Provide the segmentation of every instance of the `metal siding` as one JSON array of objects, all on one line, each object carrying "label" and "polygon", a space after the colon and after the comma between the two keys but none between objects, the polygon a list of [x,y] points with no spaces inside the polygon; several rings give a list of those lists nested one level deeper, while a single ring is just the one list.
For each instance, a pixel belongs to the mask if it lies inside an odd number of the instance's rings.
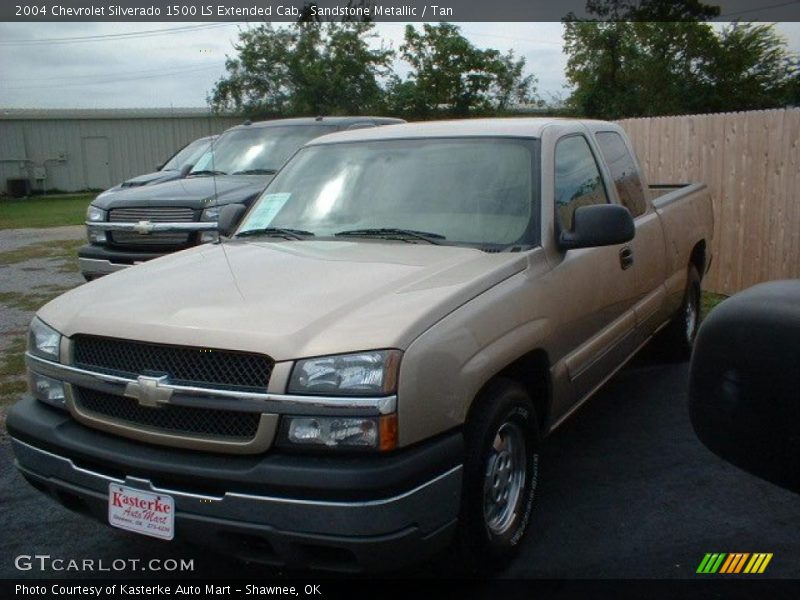
[{"label": "metal siding", "polygon": [[63,151],[66,155],[66,162],[46,161],[47,174],[46,188],[67,191],[77,191],[86,188],[86,171],[83,163],[82,142],[83,137],[107,137],[109,142],[109,169],[113,185],[131,177],[150,172],[179,148],[197,138],[219,133],[242,122],[239,117],[215,117],[193,116],[176,118],[72,119],[44,119],[0,120],[0,189],[6,191],[7,178],[26,177],[30,174],[20,169],[18,162],[6,162],[5,159],[32,159],[38,167],[45,159],[54,159]]}]

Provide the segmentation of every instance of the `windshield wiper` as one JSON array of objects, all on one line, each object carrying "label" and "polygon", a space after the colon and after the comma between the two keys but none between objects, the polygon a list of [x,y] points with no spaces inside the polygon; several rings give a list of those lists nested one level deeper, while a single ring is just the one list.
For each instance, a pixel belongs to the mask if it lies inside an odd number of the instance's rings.
[{"label": "windshield wiper", "polygon": [[394,228],[368,228],[366,229],[355,229],[338,232],[333,235],[338,236],[369,237],[384,239],[415,240],[422,240],[432,244],[439,244],[441,240],[445,240],[446,236],[436,233],[408,229]]},{"label": "windshield wiper", "polygon": [[254,169],[251,169],[236,171],[231,174],[236,175],[256,175],[260,174],[267,175],[273,175],[277,173],[277,169],[267,169],[258,168]]},{"label": "windshield wiper", "polygon": [[209,170],[199,170],[197,171],[193,171],[189,173],[189,176],[202,175],[226,175],[227,173],[223,171]]},{"label": "windshield wiper", "polygon": [[239,233],[234,237],[244,237],[260,235],[283,237],[289,239],[301,240],[308,236],[314,236],[315,234],[309,231],[298,229],[286,228],[266,227],[263,228],[248,230]]}]

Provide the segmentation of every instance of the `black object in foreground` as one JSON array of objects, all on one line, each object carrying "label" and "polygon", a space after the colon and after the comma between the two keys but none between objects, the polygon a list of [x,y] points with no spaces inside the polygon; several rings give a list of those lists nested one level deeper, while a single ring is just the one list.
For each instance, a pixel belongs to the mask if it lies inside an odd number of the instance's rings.
[{"label": "black object in foreground", "polygon": [[711,450],[722,458],[751,473],[787,489],[800,493],[800,280],[786,280],[757,285],[726,300],[710,314],[699,330],[691,363],[689,405],[692,424],[700,440]]}]

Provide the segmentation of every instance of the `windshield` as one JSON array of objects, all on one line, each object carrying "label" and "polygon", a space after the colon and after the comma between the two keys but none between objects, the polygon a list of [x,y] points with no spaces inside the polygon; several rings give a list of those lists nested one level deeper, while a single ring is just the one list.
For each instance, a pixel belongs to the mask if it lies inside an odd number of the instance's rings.
[{"label": "windshield", "polygon": [[[270,227],[308,231],[317,236],[329,236],[366,229],[398,229],[435,234],[437,242],[483,246],[537,243],[538,233],[538,197],[534,196],[535,154],[538,148],[536,140],[488,138],[390,140],[311,146],[300,151],[268,186],[241,225],[238,234]],[[374,236],[397,234],[379,230]]]},{"label": "windshield", "polygon": [[296,126],[278,127],[256,127],[237,129],[224,134],[216,141],[211,151],[207,152],[195,165],[191,173],[202,172],[213,172],[223,174],[267,174],[276,172],[293,153],[310,139],[338,130],[335,126]]},{"label": "windshield", "polygon": [[213,140],[210,138],[198,139],[188,144],[169,159],[162,168],[163,171],[179,171],[186,165],[193,165],[209,148]]}]

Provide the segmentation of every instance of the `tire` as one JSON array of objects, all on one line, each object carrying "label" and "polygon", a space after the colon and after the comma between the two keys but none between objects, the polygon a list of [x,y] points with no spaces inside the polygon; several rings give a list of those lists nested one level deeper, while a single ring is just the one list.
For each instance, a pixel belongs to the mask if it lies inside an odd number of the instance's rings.
[{"label": "tire", "polygon": [[688,271],[686,288],[681,306],[666,329],[664,338],[667,351],[677,360],[684,361],[689,360],[700,323],[701,315],[701,279],[696,267],[690,266]]},{"label": "tire", "polygon": [[462,569],[471,574],[487,574],[505,565],[517,552],[527,530],[532,509],[538,474],[539,446],[539,429],[532,401],[524,388],[515,381],[499,379],[490,384],[481,395],[465,426],[465,458],[461,505],[456,541]]}]

